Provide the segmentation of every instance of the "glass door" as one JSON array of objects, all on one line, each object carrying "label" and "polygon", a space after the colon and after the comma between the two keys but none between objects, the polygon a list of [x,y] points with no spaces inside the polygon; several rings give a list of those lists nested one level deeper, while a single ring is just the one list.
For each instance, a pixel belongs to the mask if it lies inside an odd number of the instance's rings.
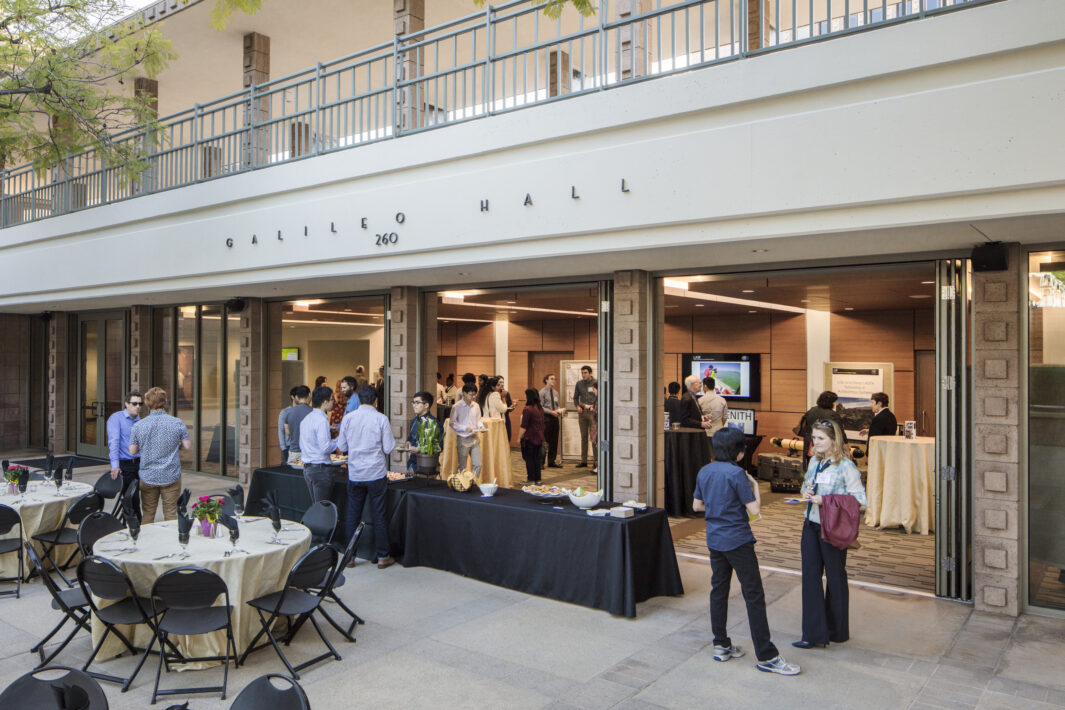
[{"label": "glass door", "polygon": [[108,456],[106,421],[110,414],[121,409],[127,380],[126,315],[121,312],[100,314],[79,315],[78,326],[79,367],[78,372],[78,431],[77,454],[103,458]]}]

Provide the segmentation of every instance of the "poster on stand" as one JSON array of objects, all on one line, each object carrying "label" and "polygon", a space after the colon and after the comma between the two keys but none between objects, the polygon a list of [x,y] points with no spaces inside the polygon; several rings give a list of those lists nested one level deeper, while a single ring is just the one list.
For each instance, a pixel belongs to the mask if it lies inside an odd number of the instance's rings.
[{"label": "poster on stand", "polygon": [[[562,360],[560,364],[560,393],[562,406],[566,409],[560,428],[560,457],[565,460],[580,460],[581,441],[579,423],[579,415],[576,404],[573,400],[573,392],[577,381],[581,379],[580,369],[586,365],[592,368],[593,378],[598,383],[598,371],[597,362],[593,360]],[[592,453],[589,449],[588,457],[590,462],[592,458]]]},{"label": "poster on stand", "polygon": [[894,402],[893,381],[893,363],[824,362],[824,380],[826,389],[834,392],[838,395],[837,408],[841,416],[848,439],[864,440],[858,435],[860,430],[868,428],[873,416],[870,401],[871,395],[877,392],[883,392],[888,395],[889,401]]}]

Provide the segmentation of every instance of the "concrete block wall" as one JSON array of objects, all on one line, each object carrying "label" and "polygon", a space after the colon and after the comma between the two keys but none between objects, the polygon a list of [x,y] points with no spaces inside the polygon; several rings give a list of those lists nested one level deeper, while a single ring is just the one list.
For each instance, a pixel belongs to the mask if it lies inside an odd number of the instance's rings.
[{"label": "concrete block wall", "polygon": [[30,315],[0,314],[0,330],[4,335],[0,340],[0,450],[22,448],[27,446],[29,437],[28,425],[29,421],[30,377]]},{"label": "concrete block wall", "polygon": [[613,403],[612,462],[614,483],[612,492],[613,500],[622,501],[632,499],[647,501],[648,493],[646,456],[648,444],[647,431],[648,418],[654,411],[645,406],[651,381],[647,372],[647,355],[651,326],[647,317],[654,281],[648,272],[635,270],[614,272],[613,333]]},{"label": "concrete block wall", "polygon": [[144,393],[152,386],[151,382],[152,310],[150,306],[131,306],[130,314],[130,390]]},{"label": "concrete block wall", "polygon": [[69,386],[70,378],[73,374],[68,371],[70,348],[75,345],[69,342],[68,331],[68,314],[60,312],[53,313],[48,325],[48,390],[47,394],[48,418],[46,441],[48,449],[54,453],[66,453],[68,440]]},{"label": "concrete block wall", "polygon": [[240,314],[240,372],[237,429],[239,481],[243,484],[249,484],[252,471],[264,465],[264,441],[262,424],[264,403],[262,382],[263,362],[263,300],[246,298],[244,310]]},{"label": "concrete block wall", "polygon": [[1020,385],[1018,369],[1021,346],[1018,325],[1023,314],[1024,294],[1019,292],[1020,272],[1025,268],[1018,245],[1011,245],[1008,271],[973,273],[972,305],[975,325],[973,335],[973,491],[973,592],[975,605],[978,610],[1014,615],[1020,611],[1022,561],[1019,557],[1020,525],[1019,443],[1021,414],[1019,410]]},{"label": "concrete block wall", "polygon": [[[388,408],[386,412],[390,419],[393,435],[399,442],[406,438],[412,413],[409,408],[410,397],[421,388],[417,380],[418,344],[417,334],[422,300],[420,290],[410,287],[393,287],[391,291],[388,307],[389,317],[389,338],[390,342],[386,372],[386,390],[388,394]],[[393,453],[389,468],[399,471],[405,459],[402,454]]]}]

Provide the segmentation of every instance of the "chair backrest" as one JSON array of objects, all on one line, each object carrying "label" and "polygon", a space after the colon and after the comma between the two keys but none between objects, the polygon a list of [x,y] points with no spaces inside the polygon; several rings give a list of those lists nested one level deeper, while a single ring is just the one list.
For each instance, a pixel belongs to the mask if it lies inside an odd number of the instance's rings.
[{"label": "chair backrest", "polygon": [[336,566],[338,559],[338,551],[330,545],[321,544],[313,547],[296,562],[289,574],[286,586],[301,589],[319,588],[323,580],[327,580]]},{"label": "chair backrest", "polygon": [[312,544],[329,543],[332,539],[338,522],[338,512],[335,504],[327,500],[320,500],[309,507],[302,517],[301,523],[310,529],[312,537]]},{"label": "chair backrest", "polygon": [[169,570],[158,577],[153,585],[151,596],[162,601],[166,608],[175,609],[199,609],[212,606],[220,595],[225,597],[227,606],[229,602],[228,588],[224,580],[215,572],[195,566],[185,566]]},{"label": "chair backrest", "polygon": [[139,478],[135,478],[130,481],[129,486],[126,486],[122,492],[122,495],[126,497],[130,497],[136,494],[139,490]]},{"label": "chair backrest", "polygon": [[365,527],[365,522],[360,522],[349,541],[344,553],[339,562],[326,582],[326,589],[332,589],[337,579],[354,556]]},{"label": "chair backrest", "polygon": [[61,610],[67,611],[68,605],[63,601],[59,588],[51,576],[50,571],[45,569],[31,541],[25,541],[24,546],[27,556],[38,575],[42,578],[43,583]]},{"label": "chair backrest", "polygon": [[123,599],[129,596],[135,596],[131,582],[125,572],[110,561],[98,556],[91,556],[82,560],[77,566],[77,576],[86,597],[91,600],[92,595],[101,599],[114,601]]},{"label": "chair backrest", "polygon": [[20,540],[22,535],[21,526],[21,518],[18,512],[13,508],[6,505],[0,504],[0,535],[9,533],[14,526],[18,525],[20,529]]},{"label": "chair backrest", "polygon": [[85,494],[76,500],[68,507],[63,527],[67,524],[79,525],[90,514],[101,510],[103,506],[103,499],[99,494],[94,491]]},{"label": "chair backrest", "polygon": [[99,539],[114,532],[124,529],[123,523],[114,517],[102,511],[96,511],[84,518],[78,528],[77,537],[79,547],[84,558],[93,555],[93,547]]},{"label": "chair backrest", "polygon": [[[72,668],[60,666],[49,666],[31,671],[13,681],[0,695],[0,710],[23,710],[27,708],[77,707],[87,710],[107,710],[109,706],[105,695],[99,683],[86,673]],[[65,705],[61,705],[57,692],[65,694]],[[49,678],[57,673],[62,673],[58,676]]]},{"label": "chair backrest", "polygon": [[[245,687],[230,706],[230,710],[261,710],[266,707],[272,710],[310,710],[309,700],[298,682],[286,675],[278,674],[267,674],[255,679]],[[280,688],[273,684],[275,680],[281,681],[285,687]]]},{"label": "chair backrest", "polygon": [[123,485],[122,477],[112,478],[109,471],[101,474],[94,484],[94,491],[99,494],[105,499],[112,499],[121,492]]}]

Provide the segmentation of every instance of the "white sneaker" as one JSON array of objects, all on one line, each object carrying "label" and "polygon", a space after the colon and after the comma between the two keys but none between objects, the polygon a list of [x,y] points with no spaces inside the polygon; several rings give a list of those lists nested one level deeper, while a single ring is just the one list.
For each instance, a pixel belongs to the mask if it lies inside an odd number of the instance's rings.
[{"label": "white sneaker", "polygon": [[775,673],[787,676],[792,676],[800,673],[800,667],[796,664],[788,663],[782,656],[778,656],[767,661],[760,662],[755,666],[761,671]]},{"label": "white sneaker", "polygon": [[713,656],[714,660],[724,662],[734,658],[742,657],[745,653],[738,647],[733,645],[728,647],[722,646],[714,646]]}]

